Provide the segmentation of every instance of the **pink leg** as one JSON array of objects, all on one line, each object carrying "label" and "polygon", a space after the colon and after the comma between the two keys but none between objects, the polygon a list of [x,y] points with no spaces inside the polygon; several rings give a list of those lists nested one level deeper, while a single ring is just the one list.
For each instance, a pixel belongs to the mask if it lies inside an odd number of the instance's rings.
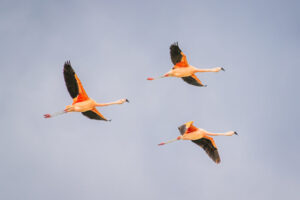
[{"label": "pink leg", "polygon": [[63,114],[67,113],[67,111],[65,110],[63,111],[58,112],[51,114],[44,114],[44,118],[50,118]]},{"label": "pink leg", "polygon": [[50,118],[52,116],[49,114],[44,114],[44,118]]}]

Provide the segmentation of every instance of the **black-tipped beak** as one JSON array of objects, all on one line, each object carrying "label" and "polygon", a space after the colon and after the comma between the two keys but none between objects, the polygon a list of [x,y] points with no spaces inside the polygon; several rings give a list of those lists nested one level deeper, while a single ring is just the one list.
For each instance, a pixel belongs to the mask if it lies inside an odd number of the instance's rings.
[{"label": "black-tipped beak", "polygon": [[129,100],[127,98],[126,101],[127,102],[129,103]]},{"label": "black-tipped beak", "polygon": [[238,133],[236,132],[233,133],[236,135],[238,135]]},{"label": "black-tipped beak", "polygon": [[225,71],[225,70],[222,66],[221,70]]}]

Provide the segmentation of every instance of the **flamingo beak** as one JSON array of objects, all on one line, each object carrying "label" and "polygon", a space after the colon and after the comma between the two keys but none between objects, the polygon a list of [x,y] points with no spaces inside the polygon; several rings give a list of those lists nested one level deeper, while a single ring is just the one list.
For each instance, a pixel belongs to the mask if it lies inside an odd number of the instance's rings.
[{"label": "flamingo beak", "polygon": [[222,66],[221,69],[222,71],[226,71],[225,70]]},{"label": "flamingo beak", "polygon": [[129,100],[128,99],[124,100],[129,103]]},{"label": "flamingo beak", "polygon": [[238,133],[236,132],[233,133],[236,135],[238,135]]}]

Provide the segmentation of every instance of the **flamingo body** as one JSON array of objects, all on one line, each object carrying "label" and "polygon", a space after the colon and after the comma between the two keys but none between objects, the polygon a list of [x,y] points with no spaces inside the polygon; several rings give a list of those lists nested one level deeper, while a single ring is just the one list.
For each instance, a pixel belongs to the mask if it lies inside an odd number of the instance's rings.
[{"label": "flamingo body", "polygon": [[[170,52],[171,60],[174,65],[172,69],[164,75],[157,78],[172,77],[176,77],[181,78],[187,83],[195,86],[206,87],[199,79],[195,74],[195,73],[200,72],[220,72],[218,71],[222,70],[226,71],[222,68],[218,67],[211,69],[199,69],[189,64],[187,61],[186,55],[182,52],[178,45],[178,43],[175,43],[170,46]],[[156,78],[148,78],[148,80],[153,80]]]},{"label": "flamingo body", "polygon": [[45,118],[49,118],[57,115],[69,112],[80,112],[85,116],[91,119],[109,121],[95,108],[98,106],[106,106],[116,104],[121,104],[125,102],[130,102],[126,99],[122,99],[118,101],[114,102],[101,104],[88,97],[88,96],[84,89],[80,80],[74,71],[69,60],[64,65],[64,70],[63,72],[66,85],[68,91],[70,95],[73,99],[73,101],[72,105],[67,105],[64,111],[65,112],[59,112],[53,115],[47,114],[44,115]]},{"label": "flamingo body", "polygon": [[223,133],[211,133],[203,129],[198,128],[193,125],[193,121],[190,121],[178,127],[181,136],[177,137],[177,139],[171,140],[167,142],[160,143],[159,145],[163,145],[169,143],[179,140],[190,140],[194,143],[203,148],[210,158],[216,163],[220,163],[221,160],[218,151],[218,149],[213,138],[208,136],[219,136],[217,135],[231,136],[234,134],[238,135],[237,134],[236,132],[232,131],[227,132]]},{"label": "flamingo body", "polygon": [[168,72],[168,76],[179,77],[179,78],[186,77],[193,75],[195,72],[196,74],[197,68],[193,67],[194,66],[189,65],[185,67],[177,67],[177,65],[175,65],[172,70]]},{"label": "flamingo body", "polygon": [[96,108],[97,104],[93,99],[89,98],[87,94],[84,89],[80,80],[74,71],[69,60],[64,65],[64,77],[67,88],[70,95],[73,99],[73,101],[72,105],[67,105],[65,111],[70,112],[82,112],[82,114],[91,119],[99,120],[103,120],[107,121],[107,120]]},{"label": "flamingo body", "polygon": [[75,102],[71,105],[67,105],[66,108],[66,110],[69,110],[71,112],[84,112],[90,110],[96,106],[96,102],[92,99],[87,99],[87,100],[76,102]]}]

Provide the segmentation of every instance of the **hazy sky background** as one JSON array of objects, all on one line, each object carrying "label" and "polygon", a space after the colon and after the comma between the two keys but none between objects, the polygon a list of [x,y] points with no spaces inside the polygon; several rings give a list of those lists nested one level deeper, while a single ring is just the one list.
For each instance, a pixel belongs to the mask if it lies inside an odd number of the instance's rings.
[{"label": "hazy sky background", "polygon": [[[0,79],[1,108],[0,125],[0,199],[11,200],[63,200],[130,199],[135,200],[174,199],[228,199],[232,200],[275,199],[298,199],[300,186],[299,129],[300,94],[298,85],[300,72],[300,1],[89,1],[22,1],[0,0]],[[113,101],[124,97],[130,100],[130,104],[99,108],[100,112],[112,122],[90,120],[78,113],[68,114],[51,119],[44,119],[42,114],[59,111],[72,102],[65,86],[62,71],[65,60],[71,60],[72,65],[82,82],[89,96],[100,102]],[[196,126],[212,131],[220,132],[232,130],[239,132],[239,136],[215,138],[221,158],[221,165],[215,165],[201,148],[189,141],[178,142],[158,148],[157,143],[175,138],[179,135],[177,126],[194,119]],[[227,72],[197,74],[207,88],[195,87],[175,78],[168,78],[150,82],[145,79],[150,76],[158,76],[168,71],[172,66],[169,54],[169,45],[177,40],[190,64],[202,68],[222,66]]]}]

